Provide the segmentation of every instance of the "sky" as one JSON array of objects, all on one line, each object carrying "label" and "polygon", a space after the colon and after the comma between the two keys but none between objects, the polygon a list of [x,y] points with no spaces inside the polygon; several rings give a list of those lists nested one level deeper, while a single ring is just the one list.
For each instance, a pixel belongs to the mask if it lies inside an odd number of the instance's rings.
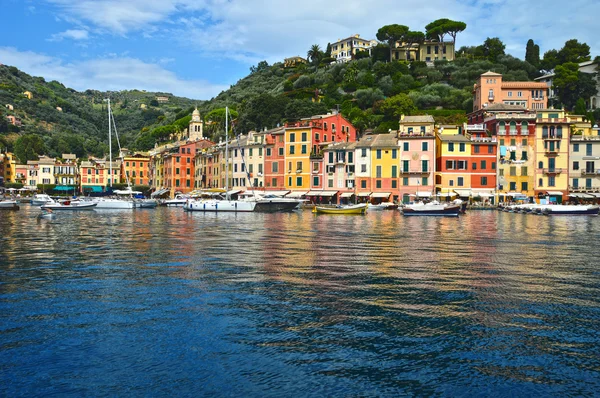
[{"label": "sky", "polygon": [[541,47],[541,54],[550,49],[560,49],[566,40],[574,38],[589,45],[593,56],[600,55],[600,37],[597,33],[597,18],[600,13],[600,0],[547,1],[511,0],[329,0],[325,1],[311,0],[294,1],[278,0],[0,0],[0,63],[15,66],[29,74],[59,81],[69,87],[82,91],[87,89],[108,90],[140,89],[165,92],[198,100],[208,100],[247,75],[250,67],[263,60],[273,63],[295,55],[305,56],[311,45],[318,44],[324,50],[327,43],[356,34],[368,39],[375,39],[376,32],[382,26],[395,23],[409,26],[413,30],[423,30],[426,24],[438,18],[448,18],[467,22],[467,29],[457,37],[457,46],[481,44],[487,37],[499,37],[506,45],[507,53],[523,59],[527,40],[531,38]]}]

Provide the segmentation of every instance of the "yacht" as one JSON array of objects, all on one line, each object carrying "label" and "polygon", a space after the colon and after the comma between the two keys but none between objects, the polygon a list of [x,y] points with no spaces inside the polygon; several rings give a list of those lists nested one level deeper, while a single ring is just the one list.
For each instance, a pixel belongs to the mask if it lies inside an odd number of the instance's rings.
[{"label": "yacht", "polygon": [[39,206],[44,205],[44,204],[53,202],[53,199],[47,194],[41,193],[43,194],[35,194],[31,200],[31,204],[35,206]]}]

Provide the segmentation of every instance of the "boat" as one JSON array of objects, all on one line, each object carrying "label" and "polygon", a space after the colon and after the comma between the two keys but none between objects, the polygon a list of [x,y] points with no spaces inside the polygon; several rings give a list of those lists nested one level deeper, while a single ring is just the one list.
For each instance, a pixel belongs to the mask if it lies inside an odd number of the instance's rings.
[{"label": "boat", "polygon": [[316,214],[343,214],[347,215],[354,214],[365,214],[369,206],[365,202],[360,204],[349,205],[343,206],[318,206],[318,205],[313,208],[312,212]]},{"label": "boat", "polygon": [[48,219],[54,218],[55,214],[54,214],[52,209],[47,208],[43,208],[41,212],[37,217],[39,218]]},{"label": "boat", "polygon": [[156,208],[158,205],[158,200],[154,199],[136,199],[135,202],[135,207],[138,208]]},{"label": "boat", "polygon": [[78,201],[67,201],[59,202],[53,201],[53,202],[42,205],[40,209],[63,210],[93,210],[98,204],[94,202]]},{"label": "boat", "polygon": [[[186,200],[183,206],[185,211],[223,212],[254,212],[257,205],[257,201],[232,200],[228,191],[229,178],[226,178],[224,194],[220,194],[207,199],[198,199],[190,198]],[[225,163],[225,175],[229,177],[229,160],[228,133],[229,128],[228,115],[228,107],[226,107],[225,118],[225,159],[227,160]]]},{"label": "boat", "polygon": [[134,203],[132,200],[128,200],[112,198],[95,198],[89,202],[95,203],[97,209],[134,209]]},{"label": "boat", "polygon": [[35,206],[40,206],[46,203],[52,202],[53,201],[51,197],[47,194],[41,193],[43,194],[35,194],[31,200],[31,204]]},{"label": "boat", "polygon": [[426,203],[422,202],[418,202],[411,204],[407,204],[402,207],[402,213],[406,216],[450,216],[457,217],[461,211],[462,207],[462,200],[458,199],[454,201],[446,203],[440,203],[436,201]]},{"label": "boat", "polygon": [[600,206],[596,205],[565,205],[553,204],[549,205],[543,204],[522,204],[520,205],[506,206],[502,209],[507,212],[528,214],[547,215],[587,215],[598,216],[600,212]]},{"label": "boat", "polygon": [[178,194],[172,199],[165,200],[164,204],[168,207],[183,207],[186,203],[187,201],[191,199],[189,196],[185,195]]},{"label": "boat", "polygon": [[3,200],[1,201],[0,202],[0,210],[19,210],[19,206],[16,200]]},{"label": "boat", "polygon": [[369,205],[369,210],[394,210],[398,208],[398,205],[392,202],[381,202],[383,203],[373,204]]},{"label": "boat", "polygon": [[285,198],[287,197],[266,193],[245,193],[241,195],[240,201],[257,202],[254,211],[271,213],[276,212],[289,212],[298,209],[303,200],[291,198]]}]

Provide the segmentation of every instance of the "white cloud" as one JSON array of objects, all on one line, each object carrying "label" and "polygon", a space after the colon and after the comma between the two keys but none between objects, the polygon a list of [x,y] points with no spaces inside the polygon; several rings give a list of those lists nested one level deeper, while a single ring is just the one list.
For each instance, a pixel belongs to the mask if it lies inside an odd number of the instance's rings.
[{"label": "white cloud", "polygon": [[0,47],[0,62],[17,67],[25,72],[35,76],[41,76],[48,80],[56,80],[68,86],[81,91],[91,89],[116,91],[136,88],[151,91],[169,92],[176,95],[196,99],[209,99],[229,87],[222,85],[216,85],[200,80],[191,80],[181,79],[172,72],[155,64],[146,63],[138,59],[127,57],[96,58],[72,63],[64,63],[61,59],[29,51],[22,52],[10,47]]},{"label": "white cloud", "polygon": [[181,44],[197,51],[251,63],[264,59],[272,61],[296,54],[304,55],[312,43],[324,46],[329,42],[358,33],[367,38],[374,38],[378,28],[391,23],[408,24],[413,30],[422,30],[427,23],[442,17],[465,21],[468,25],[467,30],[458,36],[457,45],[479,45],[488,37],[500,37],[513,55],[523,57],[526,40],[530,38],[540,44],[543,52],[551,48],[560,48],[567,39],[576,38],[589,44],[594,55],[600,52],[600,37],[594,33],[597,29],[595,17],[600,13],[600,3],[596,0],[571,0],[568,8],[576,11],[563,18],[557,10],[564,9],[564,1],[549,0],[542,4],[518,0],[474,0],[467,2],[456,0],[378,0],[367,2],[356,0],[329,0],[326,4],[320,0],[305,0],[298,2],[274,0],[47,0],[71,17],[90,23],[102,31],[122,35],[139,31],[150,40],[157,29],[167,36],[179,40]]},{"label": "white cloud", "polygon": [[89,34],[87,30],[77,29],[66,30],[66,31],[55,34],[54,33],[48,41],[62,41],[63,39],[82,40],[86,40],[89,38]]}]

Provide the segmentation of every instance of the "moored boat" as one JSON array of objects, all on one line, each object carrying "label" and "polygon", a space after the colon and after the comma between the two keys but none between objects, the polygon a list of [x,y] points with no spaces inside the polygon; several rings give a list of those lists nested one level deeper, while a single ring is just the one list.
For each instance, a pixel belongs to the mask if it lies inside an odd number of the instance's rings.
[{"label": "moored boat", "polygon": [[563,205],[555,204],[551,205],[539,204],[524,204],[520,205],[508,206],[504,207],[504,211],[515,213],[525,213],[541,215],[587,215],[598,216],[600,212],[600,206],[596,205]]},{"label": "moored boat", "polygon": [[302,200],[293,198],[288,198],[271,194],[247,193],[241,196],[240,201],[251,202],[255,202],[256,204],[254,211],[271,213],[276,212],[286,212],[296,210],[302,202]]},{"label": "moored boat", "polygon": [[454,202],[444,203],[433,202],[427,203],[418,202],[418,203],[404,205],[402,209],[403,216],[449,216],[458,217],[461,210],[462,201],[456,200]]},{"label": "moored boat", "polygon": [[1,201],[0,202],[0,210],[19,210],[19,206],[17,202],[14,200],[3,200]]},{"label": "moored boat", "polygon": [[98,205],[93,202],[71,201],[65,201],[61,203],[57,202],[47,203],[41,206],[41,209],[62,210],[92,210]]},{"label": "moored boat", "polygon": [[365,202],[360,204],[351,205],[343,206],[315,206],[312,212],[316,214],[365,214],[367,210],[368,206]]},{"label": "moored boat", "polygon": [[183,195],[176,195],[175,198],[166,200],[164,203],[167,207],[183,207],[190,198],[189,196]]},{"label": "moored boat", "polygon": [[44,193],[40,194],[35,194],[31,200],[31,204],[35,206],[40,206],[46,203],[52,202],[54,200],[47,194],[42,194]]},{"label": "moored boat", "polygon": [[383,203],[373,204],[369,205],[369,209],[372,210],[394,210],[398,208],[398,205],[392,202],[381,202]]}]

